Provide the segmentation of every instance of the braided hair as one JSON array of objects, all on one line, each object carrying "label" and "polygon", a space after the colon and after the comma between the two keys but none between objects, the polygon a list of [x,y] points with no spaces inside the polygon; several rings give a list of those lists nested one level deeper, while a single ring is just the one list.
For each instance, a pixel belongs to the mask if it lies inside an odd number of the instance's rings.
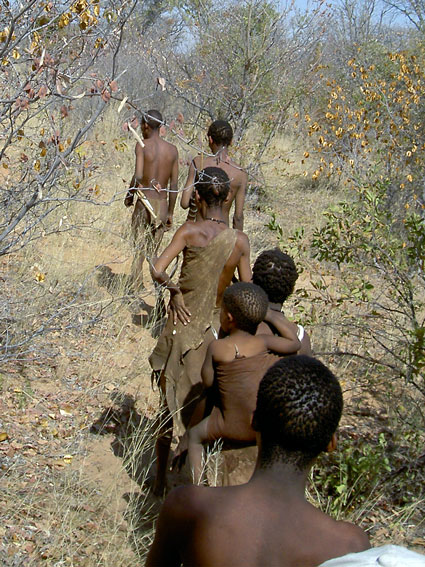
[{"label": "braided hair", "polygon": [[208,206],[220,205],[227,197],[230,189],[230,181],[226,172],[218,167],[208,167],[196,173],[195,180],[195,188],[198,193],[200,198],[205,201]]},{"label": "braided hair", "polygon": [[209,127],[207,135],[212,138],[213,142],[218,145],[229,146],[233,138],[233,129],[227,121],[221,120],[216,120]]}]

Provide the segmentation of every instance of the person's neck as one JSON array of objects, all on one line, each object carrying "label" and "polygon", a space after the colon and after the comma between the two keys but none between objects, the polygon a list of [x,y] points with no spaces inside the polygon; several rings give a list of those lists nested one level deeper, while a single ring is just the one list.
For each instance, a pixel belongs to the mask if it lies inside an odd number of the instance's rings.
[{"label": "person's neck", "polygon": [[143,134],[143,138],[145,139],[149,139],[158,138],[159,136],[159,129],[155,130],[149,130]]},{"label": "person's neck", "polygon": [[212,144],[212,145],[211,149],[218,163],[222,161],[226,161],[228,158],[228,147],[223,145]]},{"label": "person's neck", "polygon": [[249,482],[255,484],[267,486],[272,490],[276,489],[283,495],[287,494],[298,497],[305,500],[305,489],[308,477],[309,470],[300,470],[290,463],[281,461],[277,461],[266,466],[261,463],[260,449],[259,451],[256,467]]},{"label": "person's neck", "polygon": [[209,219],[213,219],[217,221],[221,221],[225,224],[225,220],[223,216],[222,210],[220,206],[214,207],[207,207],[204,203],[204,206],[201,205],[200,213],[203,220]]},{"label": "person's neck", "polygon": [[269,302],[269,307],[271,310],[281,312],[282,310],[283,303],[282,302],[278,302],[272,303],[274,302]]},{"label": "person's neck", "polygon": [[243,337],[251,337],[254,336],[250,333],[246,331],[240,329],[236,327],[234,327],[229,330],[229,336],[232,336],[232,338]]}]

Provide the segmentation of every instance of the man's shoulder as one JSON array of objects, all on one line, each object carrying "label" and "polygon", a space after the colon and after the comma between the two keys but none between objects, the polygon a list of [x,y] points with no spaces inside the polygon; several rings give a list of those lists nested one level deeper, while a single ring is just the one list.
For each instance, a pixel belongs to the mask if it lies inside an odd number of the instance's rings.
[{"label": "man's shoulder", "polygon": [[365,532],[359,527],[349,522],[343,521],[335,521],[335,529],[334,536],[346,545],[347,549],[346,553],[352,553],[361,551],[370,548],[370,544],[369,539]]},{"label": "man's shoulder", "polygon": [[163,507],[168,516],[179,520],[184,519],[187,523],[192,519],[198,519],[203,512],[207,511],[211,501],[210,488],[192,485],[186,485],[175,488],[171,491],[165,499]]},{"label": "man's shoulder", "polygon": [[164,148],[171,154],[177,155],[178,153],[177,147],[173,144],[161,138],[160,141]]}]

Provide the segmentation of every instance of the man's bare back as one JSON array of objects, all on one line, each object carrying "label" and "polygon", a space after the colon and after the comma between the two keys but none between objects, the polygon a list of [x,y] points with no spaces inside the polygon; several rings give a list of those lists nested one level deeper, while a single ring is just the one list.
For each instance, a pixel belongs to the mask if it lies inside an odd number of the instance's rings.
[{"label": "man's bare back", "polygon": [[155,538],[146,563],[147,567],[173,567],[181,565],[195,567],[264,567],[316,567],[325,561],[350,553],[362,551],[371,547],[366,534],[359,528],[349,523],[336,521],[305,501],[305,489],[310,469],[319,453],[336,449],[336,429],[342,413],[342,391],[336,378],[321,362],[310,357],[297,355],[282,358],[267,371],[260,383],[252,425],[257,434],[258,455],[256,468],[249,482],[241,486],[217,487],[185,486],[172,491],[165,501],[158,520]]},{"label": "man's bare back", "polygon": [[[233,219],[233,227],[243,231],[243,209],[245,201],[247,181],[247,173],[228,156],[228,146],[231,141],[232,130],[229,124],[223,121],[216,121],[210,126],[209,133],[209,143],[213,156],[198,155],[191,162],[185,188],[182,194],[181,203],[182,208],[187,209],[191,204],[191,198],[193,194],[193,185],[195,181],[196,173],[207,167],[217,167],[224,170],[227,174],[230,180],[230,190],[227,198],[222,205],[222,209],[225,220],[229,226],[229,217],[231,206],[235,201],[235,207]],[[219,129],[222,122],[229,131],[226,138]],[[216,131],[215,125],[219,124],[218,133]]]},{"label": "man's bare back", "polygon": [[254,478],[248,483],[240,486],[207,488],[199,486],[180,487],[171,493],[164,504],[157,526],[157,535],[146,565],[150,567],[164,567],[180,565],[198,567],[265,567],[316,567],[328,559],[363,550],[369,547],[368,538],[360,528],[345,522],[337,522],[313,507],[295,493],[292,486],[285,486],[280,479]]},{"label": "man's bare back", "polygon": [[[177,194],[178,174],[178,155],[177,148],[172,144],[162,139],[159,134],[159,128],[152,129],[147,122],[142,122],[142,131],[144,138],[144,148],[138,141],[135,148],[135,154],[136,158],[134,175],[131,184],[132,187],[139,187],[141,192],[151,201],[161,201],[160,208],[160,218],[163,224],[167,224],[171,226],[173,212]],[[169,184],[171,193],[166,190]],[[167,197],[169,197],[169,201],[167,204]]]},{"label": "man's bare back", "polygon": [[[132,228],[133,244],[136,250],[131,271],[131,280],[136,289],[143,285],[142,267],[145,258],[155,255],[160,244],[165,229],[169,229],[172,225],[173,215],[177,195],[178,173],[178,153],[176,147],[162,139],[159,134],[159,128],[162,121],[162,116],[158,111],[150,110],[142,121],[141,127],[144,139],[143,147],[138,141],[135,150],[135,169],[130,188],[123,203],[128,207],[134,203],[132,219]],[[137,190],[141,193],[134,202],[135,194]]]}]

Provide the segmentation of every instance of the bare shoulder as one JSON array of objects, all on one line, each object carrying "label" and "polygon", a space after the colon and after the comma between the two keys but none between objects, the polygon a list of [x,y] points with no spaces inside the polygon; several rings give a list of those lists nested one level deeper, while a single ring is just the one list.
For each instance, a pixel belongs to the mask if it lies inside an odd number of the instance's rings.
[{"label": "bare shoulder", "polygon": [[353,553],[362,551],[370,548],[370,544],[369,539],[365,532],[359,527],[349,522],[341,521],[335,521],[336,527],[334,535],[344,544],[346,545],[347,549],[346,553]]},{"label": "bare shoulder", "polygon": [[166,516],[171,521],[184,521],[186,525],[195,520],[199,517],[201,513],[205,511],[209,500],[207,496],[205,487],[190,485],[185,485],[172,490],[166,498],[162,507],[161,514]]},{"label": "bare shoulder", "polygon": [[209,348],[211,349],[210,352],[214,362],[226,362],[233,359],[235,354],[234,344],[230,341],[229,337],[228,337],[211,342]]},{"label": "bare shoulder", "polygon": [[237,238],[236,243],[238,247],[243,248],[249,247],[249,241],[248,237],[243,231],[236,229],[235,229],[237,233]]},{"label": "bare shoulder", "polygon": [[239,165],[233,160],[229,160],[229,164],[233,169],[233,177],[237,178],[240,184],[246,183],[248,176],[247,172]]}]

